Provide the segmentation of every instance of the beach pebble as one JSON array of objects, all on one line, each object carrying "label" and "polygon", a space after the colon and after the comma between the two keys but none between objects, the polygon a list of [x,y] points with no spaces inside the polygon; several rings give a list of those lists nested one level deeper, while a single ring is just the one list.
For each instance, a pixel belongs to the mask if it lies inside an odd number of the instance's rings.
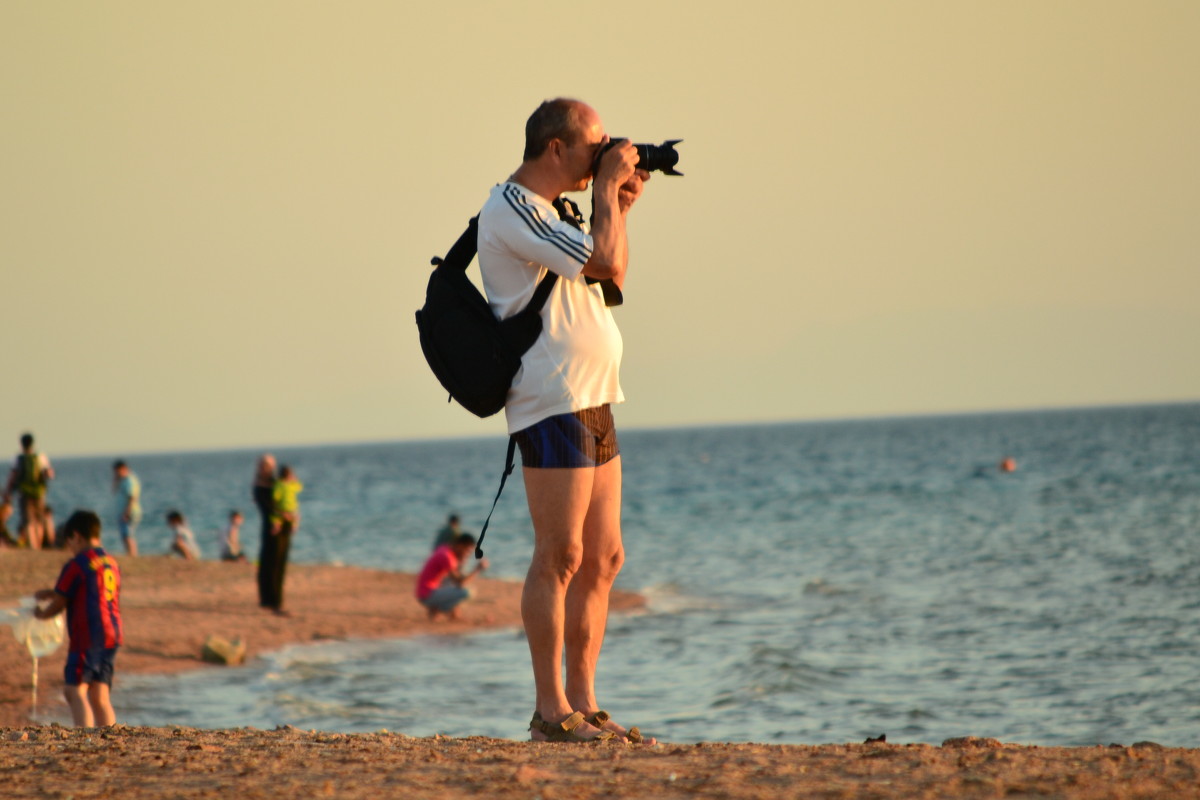
[{"label": "beach pebble", "polygon": [[29,734],[25,731],[13,731],[8,737],[10,741],[19,742],[29,741]]},{"label": "beach pebble", "polygon": [[522,784],[551,779],[552,775],[545,771],[539,769],[527,763],[519,766],[512,777],[514,781]]},{"label": "beach pebble", "polygon": [[955,749],[998,748],[1002,746],[1001,742],[997,739],[968,736],[969,737],[958,737],[945,740],[942,744],[942,748]]}]

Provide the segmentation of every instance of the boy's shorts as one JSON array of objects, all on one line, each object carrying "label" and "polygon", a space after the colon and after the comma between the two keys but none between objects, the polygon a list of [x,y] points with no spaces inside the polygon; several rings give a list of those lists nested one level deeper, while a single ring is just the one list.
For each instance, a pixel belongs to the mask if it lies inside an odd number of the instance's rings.
[{"label": "boy's shorts", "polygon": [[74,686],[83,684],[102,683],[112,686],[116,648],[93,648],[87,651],[81,652],[72,651],[68,653],[64,674],[65,685]]},{"label": "boy's shorts", "polygon": [[127,521],[123,519],[118,519],[118,529],[123,543],[128,546],[131,541],[136,541],[136,531],[140,520],[131,520]]},{"label": "boy's shorts", "polygon": [[600,466],[619,456],[619,447],[610,406],[606,405],[550,417],[513,434],[521,453],[523,466],[529,468],[592,468]]}]

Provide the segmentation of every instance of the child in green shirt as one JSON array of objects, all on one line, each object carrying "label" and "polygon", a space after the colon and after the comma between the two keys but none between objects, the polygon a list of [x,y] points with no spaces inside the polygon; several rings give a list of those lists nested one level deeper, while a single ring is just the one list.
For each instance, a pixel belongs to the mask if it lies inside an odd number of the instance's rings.
[{"label": "child in green shirt", "polygon": [[292,533],[299,529],[300,517],[298,497],[303,490],[303,484],[296,479],[294,472],[290,466],[282,465],[279,471],[279,476],[274,485],[273,492],[273,509],[271,517],[273,531],[280,533]]}]

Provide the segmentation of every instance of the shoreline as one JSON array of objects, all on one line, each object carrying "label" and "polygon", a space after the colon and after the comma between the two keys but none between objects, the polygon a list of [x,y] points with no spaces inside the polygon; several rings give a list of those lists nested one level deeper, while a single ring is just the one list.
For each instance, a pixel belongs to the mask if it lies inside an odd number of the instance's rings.
[{"label": "shoreline", "polygon": [[[285,593],[286,617],[258,608],[254,564],[213,561],[186,561],[161,555],[136,558],[118,558],[122,573],[121,607],[126,640],[117,655],[114,697],[119,697],[122,674],[171,674],[189,670],[227,668],[202,661],[200,652],[209,635],[244,641],[246,660],[293,645],[342,640],[403,638],[421,635],[467,633],[520,626],[520,583],[481,576],[473,581],[477,596],[463,606],[462,620],[429,622],[426,611],[413,597],[414,574],[347,566],[289,564]],[[29,725],[33,662],[27,650],[12,636],[8,626],[0,625],[0,728]],[[0,550],[0,607],[12,606],[38,589],[51,586],[69,555],[63,551],[6,550]],[[66,643],[54,653],[39,660],[38,716],[49,710],[66,713],[61,692]],[[644,607],[644,598],[631,592],[613,591],[611,610],[622,613]]]},{"label": "shoreline", "polygon": [[[1200,750],[1164,747],[1145,742],[1128,747],[1038,747],[967,737],[937,745],[885,743],[801,745],[726,743],[579,746],[479,737],[411,737],[401,733],[348,734],[280,728],[202,729],[171,726],[75,729],[29,722],[31,658],[11,634],[0,629],[0,766],[8,798],[125,796],[126,800],[153,800],[161,796],[271,798],[287,794],[372,800],[401,794],[413,798],[475,797],[514,800],[541,797],[767,798],[786,797],[905,799],[1049,797],[1081,799],[1200,798]],[[336,640],[398,638],[433,633],[468,633],[520,626],[520,583],[482,578],[460,621],[432,623],[412,597],[414,575],[353,567],[299,564],[289,567],[286,602],[291,616],[279,617],[258,608],[253,565],[152,557],[121,560],[126,644],[118,655],[116,695],[122,674],[165,674],[197,669],[224,669],[201,661],[201,647],[209,635],[244,639],[247,659],[291,645]],[[0,607],[51,584],[66,559],[65,553],[1,550],[0,555]],[[65,646],[40,663],[39,710],[53,707],[66,716],[61,691]],[[618,613],[644,607],[644,597],[616,591],[611,608]]]}]

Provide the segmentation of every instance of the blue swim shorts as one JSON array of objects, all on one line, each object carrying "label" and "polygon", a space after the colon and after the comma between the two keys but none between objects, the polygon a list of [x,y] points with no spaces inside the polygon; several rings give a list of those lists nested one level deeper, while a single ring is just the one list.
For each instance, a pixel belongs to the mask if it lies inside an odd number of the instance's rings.
[{"label": "blue swim shorts", "polygon": [[619,456],[618,442],[610,406],[606,405],[550,417],[512,435],[521,451],[522,464],[528,468],[595,468]]},{"label": "blue swim shorts", "polygon": [[131,540],[136,541],[136,532],[140,519],[135,519],[127,521],[120,518],[118,520],[118,529],[123,543],[127,545]]},{"label": "blue swim shorts", "polygon": [[111,687],[113,679],[116,648],[93,648],[83,652],[68,652],[64,674],[65,685],[75,686],[83,684],[103,683]]}]

